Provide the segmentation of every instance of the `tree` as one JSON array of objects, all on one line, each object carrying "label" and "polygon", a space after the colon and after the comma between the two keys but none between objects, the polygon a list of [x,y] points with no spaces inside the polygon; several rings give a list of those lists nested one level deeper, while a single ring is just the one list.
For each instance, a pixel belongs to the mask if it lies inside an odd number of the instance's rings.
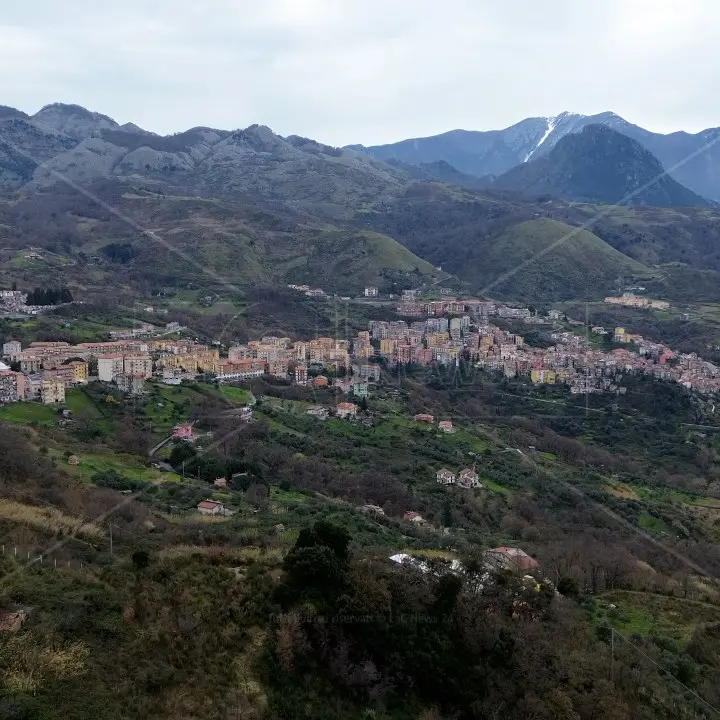
[{"label": "tree", "polygon": [[349,554],[348,548],[351,537],[346,528],[334,524],[327,521],[322,520],[317,522],[310,528],[305,528],[300,532],[294,548],[322,546],[327,547],[332,551],[341,562],[346,562]]},{"label": "tree", "polygon": [[138,550],[133,553],[132,557],[132,561],[134,566],[136,570],[140,570],[144,569],[148,566],[149,562],[149,555],[147,551],[143,550]]},{"label": "tree", "polygon": [[576,598],[579,596],[579,586],[577,581],[574,577],[565,576],[558,581],[557,589],[559,593],[567,597]]},{"label": "tree", "polygon": [[286,573],[285,585],[293,600],[297,600],[303,596],[309,599],[316,599],[333,600],[341,588],[344,582],[344,570],[343,565],[330,547],[320,545],[301,547],[296,545],[287,556],[283,567]]},{"label": "tree", "polygon": [[249,502],[258,508],[266,506],[268,494],[268,489],[266,485],[258,483],[254,483],[249,486],[247,491],[247,495]]}]

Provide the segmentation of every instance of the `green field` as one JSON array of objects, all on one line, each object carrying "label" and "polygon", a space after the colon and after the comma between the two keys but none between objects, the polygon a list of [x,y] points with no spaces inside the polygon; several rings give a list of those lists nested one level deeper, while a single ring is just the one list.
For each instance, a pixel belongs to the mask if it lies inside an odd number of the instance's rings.
[{"label": "green field", "polygon": [[512,497],[512,491],[505,487],[485,478],[481,478],[481,483],[483,487],[494,492],[502,495],[506,497]]},{"label": "green field", "polygon": [[245,405],[250,403],[252,399],[252,396],[250,392],[240,387],[223,383],[219,385],[220,392],[226,397],[236,403]]},{"label": "green field", "polygon": [[[720,607],[690,600],[647,593],[627,591],[612,591],[602,594],[601,599],[602,606],[595,611],[594,622],[599,625],[609,625],[627,635],[652,636],[669,638],[679,649],[685,646],[696,628],[703,625],[720,621]],[[615,609],[608,608],[611,604],[616,605]]]},{"label": "green field", "polygon": [[178,423],[186,422],[189,418],[190,411],[194,403],[201,399],[201,395],[190,387],[180,386],[150,385],[153,393],[144,399],[143,411],[152,424],[153,433],[166,434]]},{"label": "green field", "polygon": [[119,474],[134,479],[148,482],[169,481],[178,481],[180,477],[173,473],[167,473],[158,469],[143,465],[141,459],[134,455],[123,453],[97,452],[86,452],[79,449],[76,453],[80,461],[79,465],[75,466],[68,465],[63,454],[58,450],[50,450],[51,454],[60,465],[65,465],[65,469],[71,474],[77,476],[86,482],[90,482],[93,475],[110,470],[114,470]]},{"label": "green field", "polygon": [[54,426],[59,418],[57,408],[36,403],[24,402],[19,402],[0,406],[0,419],[11,423],[24,424],[38,423],[47,426]]}]

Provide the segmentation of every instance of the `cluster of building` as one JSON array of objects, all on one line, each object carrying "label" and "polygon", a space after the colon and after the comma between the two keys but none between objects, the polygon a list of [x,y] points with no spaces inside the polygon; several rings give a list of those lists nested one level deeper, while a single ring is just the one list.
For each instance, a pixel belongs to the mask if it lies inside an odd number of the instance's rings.
[{"label": "cluster of building", "polygon": [[[663,344],[651,341],[638,334],[627,333],[624,328],[615,328],[613,340],[631,347],[609,350],[596,349],[583,337],[568,331],[554,332],[549,336],[556,344],[544,349],[525,345],[523,336],[502,329],[488,322],[485,312],[473,316],[431,317],[413,322],[399,321],[371,321],[370,337],[360,332],[354,343],[354,359],[366,360],[374,354],[392,363],[424,365],[458,363],[461,357],[483,369],[502,372],[509,377],[526,376],[535,384],[567,384],[574,393],[586,392],[623,391],[618,383],[624,373],[645,373],[661,379],[678,382],[686,387],[708,392],[720,391],[720,368],[694,354],[678,354]],[[610,334],[603,327],[595,327],[592,331],[598,334]]]},{"label": "cluster of building", "polygon": [[[422,422],[430,425],[434,425],[434,416],[426,413],[420,413],[415,415],[413,419],[418,422]],[[455,431],[451,420],[441,420],[438,424],[438,429],[442,432],[451,433]]]},{"label": "cluster of building", "polygon": [[618,305],[626,307],[645,308],[663,310],[669,309],[670,305],[667,301],[655,300],[640,296],[635,295],[629,292],[619,296],[610,296],[605,298],[604,303],[609,304]]},{"label": "cluster of building", "polygon": [[[83,385],[90,381],[90,364],[97,367],[97,380],[115,384],[123,391],[136,394],[143,391],[144,381],[152,377],[155,371],[162,373],[165,367],[172,376],[174,367],[185,364],[197,370],[197,357],[206,352],[214,361],[211,367],[216,368],[219,362],[218,352],[189,341],[151,340],[130,339],[85,343],[73,345],[66,342],[34,342],[24,349],[18,340],[3,344],[3,359],[19,366],[19,371],[13,372],[5,364],[0,370],[0,402],[38,399],[47,404],[63,403],[65,399],[65,389],[77,385]],[[184,363],[176,362],[179,355],[195,358]]]},{"label": "cluster of building", "polygon": [[[334,409],[335,414],[338,418],[345,419],[353,419],[358,416],[359,406],[351,402],[340,402]],[[321,420],[327,419],[330,415],[330,408],[320,405],[313,405],[306,409],[306,414]]]},{"label": "cluster of building", "polygon": [[0,290],[0,313],[30,315],[37,315],[52,308],[50,306],[36,306],[27,304],[27,294],[20,291],[12,290]]},{"label": "cluster of building", "polygon": [[[229,349],[228,358],[221,361],[217,375],[220,380],[243,379],[267,374],[292,381],[302,386],[326,387],[330,385],[344,392],[352,393],[358,397],[367,397],[369,383],[377,381],[380,375],[379,367],[370,363],[368,359],[374,356],[375,350],[371,344],[369,332],[362,332],[352,345],[351,341],[322,337],[307,341],[292,341],[287,337],[266,336],[243,345],[234,346]],[[331,380],[328,375],[344,375]]]},{"label": "cluster of building", "polygon": [[441,317],[445,315],[462,315],[467,314],[474,318],[487,318],[493,316],[530,322],[544,323],[558,320],[562,315],[559,310],[550,310],[545,316],[539,316],[527,307],[517,307],[500,304],[493,301],[482,300],[473,298],[464,299],[448,296],[444,297],[439,300],[425,300],[421,299],[417,290],[405,290],[402,294],[396,309],[398,315],[406,317]]},{"label": "cluster of building", "polygon": [[317,288],[311,288],[310,286],[306,285],[289,284],[288,288],[302,293],[308,297],[312,297],[323,298],[327,296],[324,290]]},{"label": "cluster of building", "polygon": [[436,479],[439,484],[446,485],[457,485],[462,488],[467,489],[478,489],[482,487],[477,474],[473,468],[466,468],[462,470],[457,474],[446,468],[442,468],[436,472]]},{"label": "cluster of building", "polygon": [[[527,375],[534,384],[567,384],[573,393],[596,392],[624,392],[619,383],[624,374],[645,374],[664,380],[677,382],[688,388],[704,392],[720,391],[720,367],[701,359],[695,354],[678,354],[663,344],[651,341],[638,334],[627,333],[623,328],[616,328],[613,335],[615,341],[632,347],[609,350],[594,349],[586,339],[570,332],[551,333],[550,337],[558,344],[545,349],[526,347],[518,336],[513,336],[490,325],[480,329],[481,341],[476,355],[473,342],[469,352],[479,367],[502,372],[509,377]],[[609,332],[601,328],[594,328],[600,335]]]}]

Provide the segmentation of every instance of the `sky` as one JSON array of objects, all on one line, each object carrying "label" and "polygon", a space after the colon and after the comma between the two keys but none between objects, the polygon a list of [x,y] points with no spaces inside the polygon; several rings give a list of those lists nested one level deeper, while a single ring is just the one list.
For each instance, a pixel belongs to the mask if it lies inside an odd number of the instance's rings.
[{"label": "sky", "polygon": [[587,114],[610,110],[652,131],[696,131],[720,125],[720,49],[715,38],[720,22],[720,3],[715,0],[419,0],[124,0],[120,3],[100,3],[95,0],[33,0],[23,3],[3,3],[0,20],[0,103],[32,113],[51,102],[74,103],[165,135],[199,125],[232,129],[259,122],[283,135],[298,134],[333,145],[385,143],[459,128],[479,130],[503,128],[529,116],[553,116],[565,110]]}]

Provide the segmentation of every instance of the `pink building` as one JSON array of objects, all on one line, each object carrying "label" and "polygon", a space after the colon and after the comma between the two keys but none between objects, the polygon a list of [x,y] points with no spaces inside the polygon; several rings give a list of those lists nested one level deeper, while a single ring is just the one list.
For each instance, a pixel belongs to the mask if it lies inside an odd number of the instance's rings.
[{"label": "pink building", "polygon": [[181,424],[176,426],[173,430],[173,439],[186,440],[193,440],[193,428],[191,424]]}]

